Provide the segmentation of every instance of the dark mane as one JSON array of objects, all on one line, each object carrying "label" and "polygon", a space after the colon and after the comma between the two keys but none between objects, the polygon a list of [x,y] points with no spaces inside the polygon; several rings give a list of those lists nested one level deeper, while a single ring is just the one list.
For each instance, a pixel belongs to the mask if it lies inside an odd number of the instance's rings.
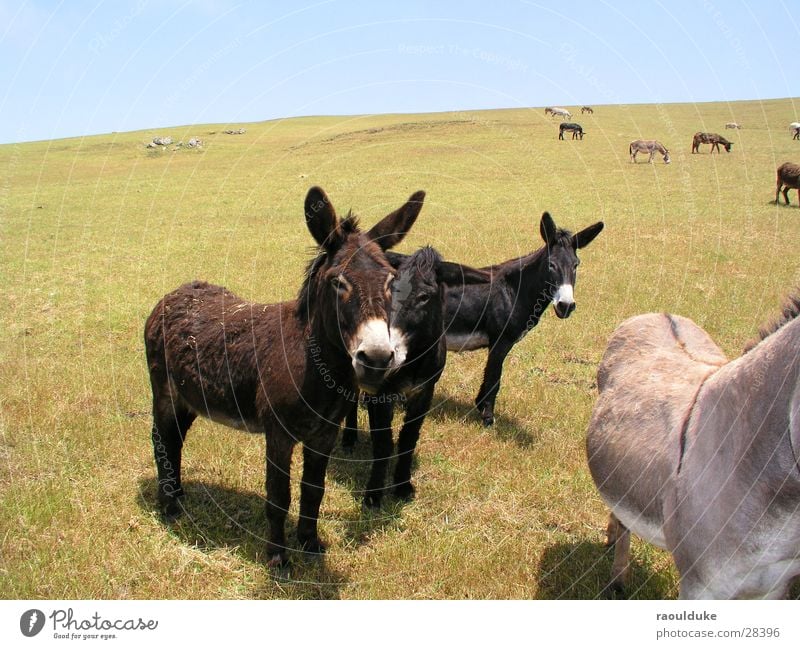
[{"label": "dark mane", "polygon": [[800,316],[800,286],[786,298],[779,316],[768,323],[760,327],[758,338],[749,341],[745,347],[744,352],[746,353],[752,349],[760,342],[779,330],[784,326]]},{"label": "dark mane", "polygon": [[436,267],[442,260],[441,256],[435,249],[428,245],[419,249],[410,256],[407,259],[398,269],[399,272],[407,268],[413,268],[420,273],[428,276],[433,275],[435,278],[435,271]]},{"label": "dark mane", "polygon": [[[307,323],[309,312],[309,300],[313,298],[311,292],[312,287],[320,270],[329,259],[329,252],[323,247],[312,249],[317,255],[307,264],[302,284],[297,297],[297,316],[303,323]],[[348,211],[348,216],[341,221],[337,230],[337,234],[342,244],[351,234],[359,232],[359,218]]]}]

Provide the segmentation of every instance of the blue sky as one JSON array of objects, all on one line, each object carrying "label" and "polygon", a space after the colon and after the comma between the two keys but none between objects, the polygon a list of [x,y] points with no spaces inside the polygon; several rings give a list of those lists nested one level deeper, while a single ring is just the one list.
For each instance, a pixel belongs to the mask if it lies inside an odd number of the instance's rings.
[{"label": "blue sky", "polygon": [[363,2],[341,0],[274,2],[135,0],[128,2],[50,1],[0,2],[0,143],[199,123],[236,123],[302,115],[440,111],[484,108],[615,103],[694,102],[798,96],[799,18],[791,16],[798,4],[777,0],[683,0],[628,2],[531,2],[514,0]]}]

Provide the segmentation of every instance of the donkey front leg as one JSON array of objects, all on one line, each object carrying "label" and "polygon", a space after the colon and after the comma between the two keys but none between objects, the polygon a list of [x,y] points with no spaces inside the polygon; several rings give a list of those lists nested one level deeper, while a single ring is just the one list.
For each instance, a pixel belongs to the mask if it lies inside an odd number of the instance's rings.
[{"label": "donkey front leg", "polygon": [[394,475],[394,492],[397,497],[404,500],[412,500],[415,490],[411,482],[411,467],[414,453],[422,425],[431,405],[433,394],[433,381],[429,381],[424,390],[419,394],[412,397],[407,406],[403,425],[399,434],[397,451],[398,457]]},{"label": "donkey front leg", "polygon": [[394,451],[391,426],[392,422],[393,408],[392,404],[380,403],[369,403],[368,408],[373,454],[373,459],[370,477],[367,484],[364,500],[364,505],[369,508],[376,508],[380,507],[385,485],[385,478],[390,457]]},{"label": "donkey front leg", "polygon": [[181,482],[181,462],[182,448],[187,432],[197,415],[177,404],[155,399],[153,414],[152,440],[157,472],[157,498],[161,513],[168,522],[176,518],[183,512],[178,500],[184,494]]},{"label": "donkey front leg", "polygon": [[359,402],[357,398],[352,407],[348,412],[345,419],[345,424],[342,433],[342,438],[341,445],[344,452],[351,455],[357,442],[358,427],[357,423],[358,409]]},{"label": "donkey front leg", "polygon": [[304,443],[303,448],[303,474],[301,486],[300,511],[297,529],[298,539],[303,550],[310,553],[320,554],[325,551],[325,547],[318,537],[318,522],[319,512],[325,489],[325,478],[327,466],[336,437],[337,430],[327,430]]},{"label": "donkey front leg", "polygon": [[266,513],[269,529],[269,540],[267,544],[268,567],[280,567],[288,564],[287,548],[285,538],[285,522],[291,499],[290,488],[290,469],[294,440],[283,431],[273,431],[267,432],[266,455]]},{"label": "donkey front leg", "polygon": [[491,345],[484,373],[484,378],[475,403],[481,413],[483,424],[488,427],[494,424],[494,407],[496,398],[499,391],[503,364],[506,357],[512,348],[515,342],[502,339]]}]

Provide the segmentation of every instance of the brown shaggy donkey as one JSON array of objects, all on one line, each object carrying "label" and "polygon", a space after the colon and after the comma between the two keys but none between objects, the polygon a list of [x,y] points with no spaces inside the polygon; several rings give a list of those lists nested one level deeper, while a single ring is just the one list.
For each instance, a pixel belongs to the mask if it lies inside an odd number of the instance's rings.
[{"label": "brown shaggy donkey", "polygon": [[798,189],[798,198],[800,201],[800,165],[789,162],[785,162],[777,168],[777,186],[775,199],[775,203],[778,204],[780,191],[783,191],[786,206],[790,203],[788,194],[790,189]]},{"label": "brown shaggy donkey", "polygon": [[712,133],[696,132],[693,137],[692,153],[699,153],[699,148],[700,144],[711,144],[711,154],[715,149],[719,154],[720,150],[719,145],[722,144],[727,152],[730,152],[733,144],[725,138],[718,134]]},{"label": "brown shaggy donkey", "polygon": [[158,498],[163,514],[169,519],[181,513],[181,451],[187,432],[198,414],[229,426],[266,436],[266,476],[269,566],[286,564],[285,520],[290,503],[290,464],[295,443],[303,443],[303,468],[297,538],[305,552],[320,553],[325,549],[317,534],[317,519],[323,495],[326,467],[341,421],[352,404],[346,396],[358,389],[374,394],[402,354],[390,336],[391,285],[395,272],[383,252],[401,241],[415,221],[423,204],[424,192],[414,193],[406,204],[383,219],[368,232],[362,232],[352,215],[340,221],[325,193],[314,186],[305,200],[305,221],[320,250],[309,266],[297,300],[266,305],[249,302],[220,287],[197,281],[182,286],[164,297],[156,306],[145,325],[145,347],[153,395],[153,444],[158,477]]}]

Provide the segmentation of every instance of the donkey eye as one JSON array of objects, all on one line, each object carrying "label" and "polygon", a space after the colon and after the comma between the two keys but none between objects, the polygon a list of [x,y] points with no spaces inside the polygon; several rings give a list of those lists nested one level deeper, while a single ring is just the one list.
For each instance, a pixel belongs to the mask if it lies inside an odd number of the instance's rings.
[{"label": "donkey eye", "polygon": [[330,281],[332,287],[342,296],[346,296],[350,292],[351,288],[350,283],[341,275],[333,277]]},{"label": "donkey eye", "polygon": [[416,300],[416,304],[419,308],[420,307],[428,303],[430,299],[430,296],[426,294],[421,294],[417,296]]},{"label": "donkey eye", "polygon": [[384,286],[384,290],[387,298],[391,300],[391,294],[392,284],[395,278],[395,275],[391,274],[387,276]]},{"label": "donkey eye", "polygon": [[549,265],[549,270],[551,273],[555,273],[557,271],[557,267],[555,263],[554,262],[550,262]]}]

